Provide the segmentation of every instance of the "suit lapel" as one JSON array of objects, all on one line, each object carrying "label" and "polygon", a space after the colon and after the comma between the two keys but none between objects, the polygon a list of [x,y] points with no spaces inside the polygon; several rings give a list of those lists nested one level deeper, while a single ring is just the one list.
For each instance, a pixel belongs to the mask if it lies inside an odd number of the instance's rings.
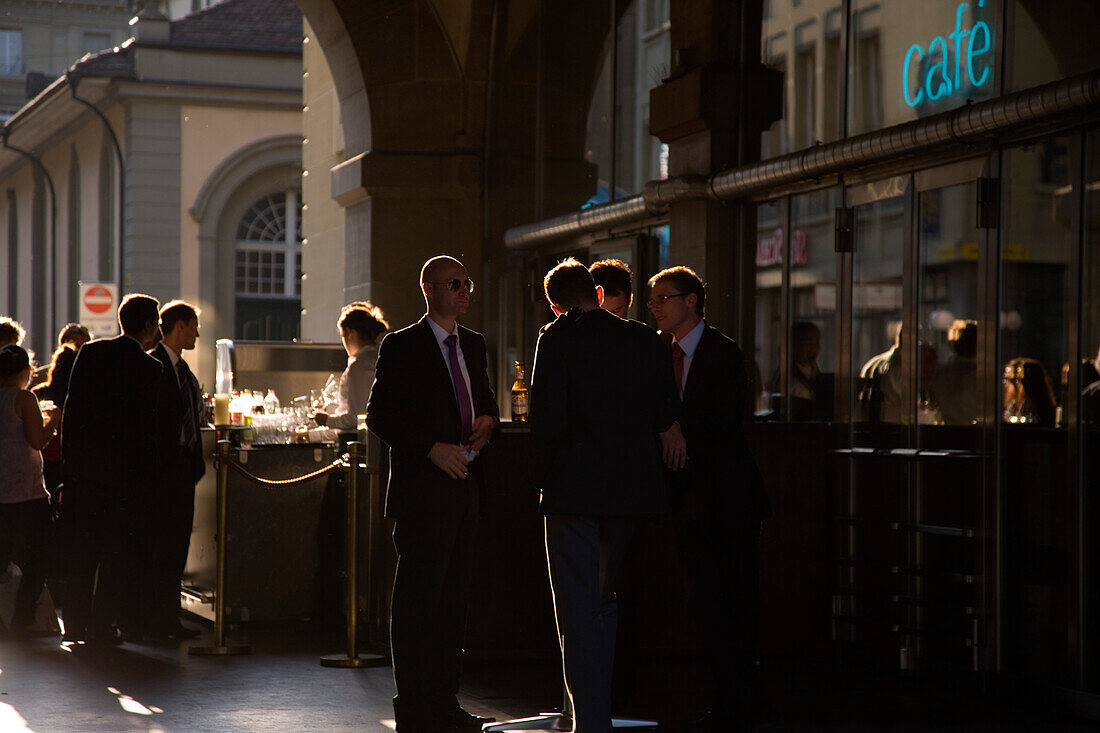
[{"label": "suit lapel", "polygon": [[428,368],[434,382],[438,383],[443,392],[449,396],[449,403],[453,409],[456,421],[460,421],[459,414],[459,409],[453,383],[451,378],[450,369],[437,340],[433,329],[427,318],[426,314],[421,320],[419,326],[422,333],[423,347],[425,351],[425,359],[428,364]]}]

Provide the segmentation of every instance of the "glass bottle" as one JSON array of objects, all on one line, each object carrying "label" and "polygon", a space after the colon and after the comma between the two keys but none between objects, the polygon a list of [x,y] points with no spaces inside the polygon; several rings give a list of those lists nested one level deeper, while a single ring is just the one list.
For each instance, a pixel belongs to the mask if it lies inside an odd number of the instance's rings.
[{"label": "glass bottle", "polygon": [[515,363],[515,372],[516,378],[511,391],[512,405],[512,422],[526,422],[528,415],[528,390],[525,381],[524,363],[517,361]]}]

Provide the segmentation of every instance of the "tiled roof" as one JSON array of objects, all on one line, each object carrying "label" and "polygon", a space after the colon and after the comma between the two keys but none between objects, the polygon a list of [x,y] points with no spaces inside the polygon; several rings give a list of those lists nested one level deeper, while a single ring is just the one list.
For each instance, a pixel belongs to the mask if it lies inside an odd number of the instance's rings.
[{"label": "tiled roof", "polygon": [[302,13],[293,0],[228,0],[171,23],[171,46],[294,53],[301,53],[303,33]]},{"label": "tiled roof", "polygon": [[133,44],[129,44],[121,48],[117,47],[86,55],[72,66],[73,70],[89,76],[114,77],[132,77],[134,73],[133,56]]}]

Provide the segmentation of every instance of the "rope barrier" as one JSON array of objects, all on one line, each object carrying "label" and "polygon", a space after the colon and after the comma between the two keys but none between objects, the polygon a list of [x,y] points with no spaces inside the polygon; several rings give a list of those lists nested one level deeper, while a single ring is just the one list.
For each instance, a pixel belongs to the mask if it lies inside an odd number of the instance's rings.
[{"label": "rope barrier", "polygon": [[239,463],[229,460],[225,461],[229,467],[241,476],[257,484],[268,486],[288,486],[305,483],[331,472],[337,468],[347,467],[349,457],[345,454],[334,461],[329,465],[308,474],[298,477],[280,480],[267,479],[255,476],[242,467]]}]

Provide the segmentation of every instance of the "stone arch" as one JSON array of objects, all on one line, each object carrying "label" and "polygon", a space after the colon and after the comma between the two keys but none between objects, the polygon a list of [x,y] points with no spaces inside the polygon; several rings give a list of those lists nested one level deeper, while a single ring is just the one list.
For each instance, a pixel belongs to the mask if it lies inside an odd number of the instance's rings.
[{"label": "stone arch", "polygon": [[203,330],[212,338],[232,338],[235,319],[235,300],[234,277],[237,223],[249,205],[262,195],[300,186],[301,178],[301,138],[297,135],[281,135],[255,141],[239,149],[229,156],[206,178],[189,212],[199,226],[199,306],[204,309]]},{"label": "stone arch", "polygon": [[371,112],[359,56],[339,11],[332,0],[295,0],[311,27],[330,68],[340,104],[340,113],[344,130],[346,155],[350,157],[370,150],[372,146],[371,121]]}]

